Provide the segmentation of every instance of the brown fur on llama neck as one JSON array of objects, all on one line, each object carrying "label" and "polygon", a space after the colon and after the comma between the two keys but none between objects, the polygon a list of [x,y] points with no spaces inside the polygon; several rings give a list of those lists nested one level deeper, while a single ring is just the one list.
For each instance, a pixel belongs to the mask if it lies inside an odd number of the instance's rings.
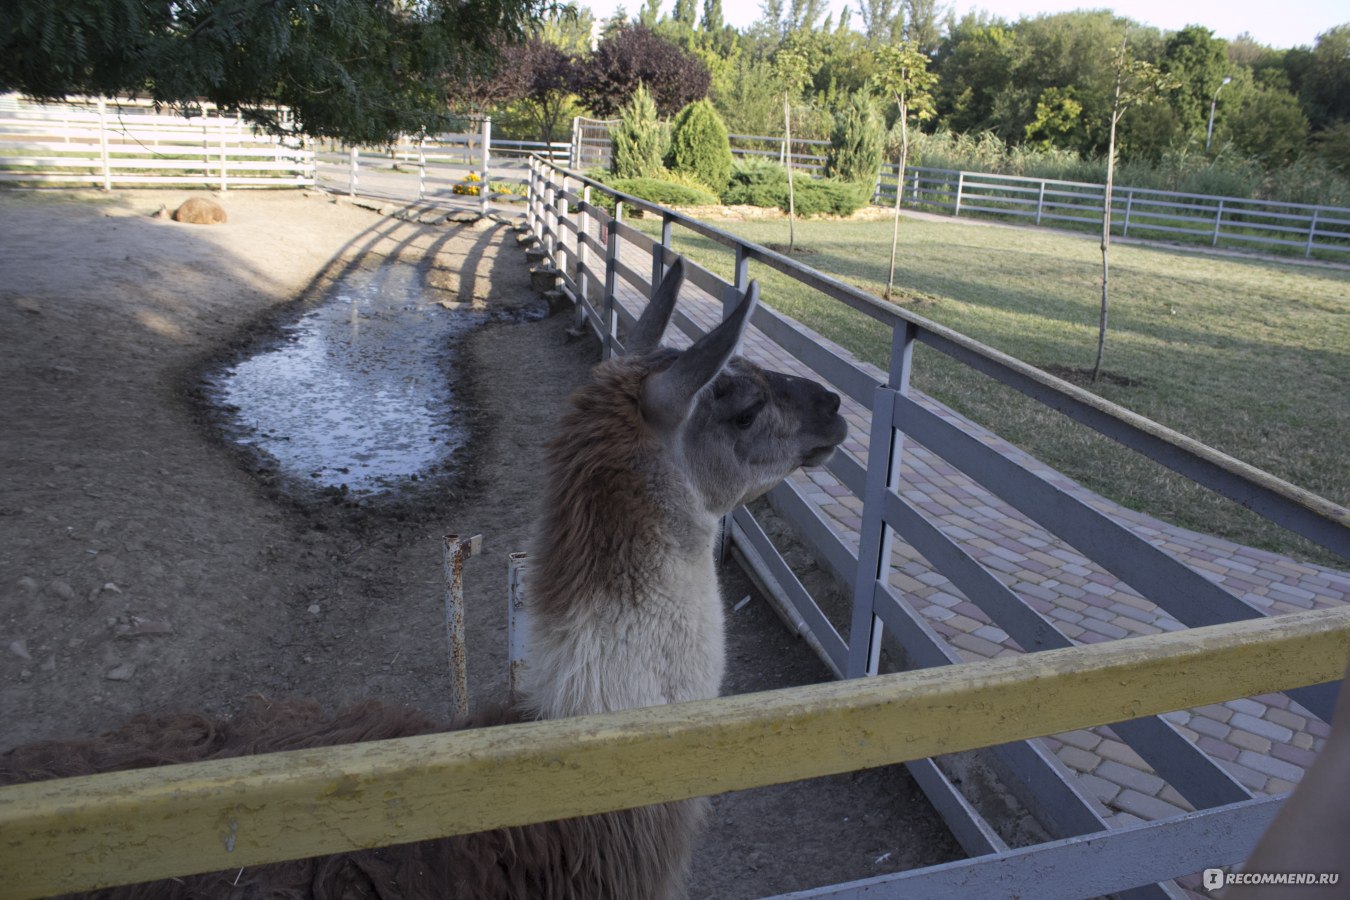
[{"label": "brown fur on llama neck", "polygon": [[641,408],[642,384],[649,375],[669,366],[677,354],[670,350],[649,356],[617,358],[595,367],[593,381],[577,390],[549,448],[549,483],[532,567],[537,574],[531,579],[532,603],[544,614],[569,612],[570,606],[603,592],[630,601],[641,597],[652,579],[664,549],[670,545],[669,524],[653,496],[654,461],[662,456],[659,443],[644,423]]}]

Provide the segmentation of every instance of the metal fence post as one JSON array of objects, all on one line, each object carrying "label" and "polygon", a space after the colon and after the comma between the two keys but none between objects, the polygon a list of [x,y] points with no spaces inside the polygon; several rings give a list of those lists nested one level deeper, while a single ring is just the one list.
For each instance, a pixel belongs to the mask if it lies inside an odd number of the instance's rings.
[{"label": "metal fence post", "polygon": [[580,117],[574,116],[572,120],[571,141],[569,152],[569,168],[575,170],[579,169],[581,165],[580,130]]},{"label": "metal fence post", "polygon": [[590,249],[584,238],[589,236],[590,223],[594,218],[591,212],[591,186],[583,187],[582,202],[578,209],[577,260],[577,275],[578,295],[576,307],[576,319],[574,330],[580,334],[587,324],[586,305],[590,300]]},{"label": "metal fence post", "polygon": [[1039,189],[1035,221],[1036,225],[1040,225],[1042,220],[1044,204],[1044,200],[1046,187],[1046,183],[1043,179],[1039,185]]},{"label": "metal fence post", "polygon": [[425,135],[419,136],[418,149],[419,182],[418,197],[419,201],[424,199],[425,195],[426,179],[425,140]]},{"label": "metal fence post", "polygon": [[602,338],[602,358],[607,360],[613,357],[618,327],[618,317],[615,307],[617,302],[615,294],[617,287],[617,261],[619,250],[619,238],[617,225],[622,221],[623,207],[622,201],[616,201],[614,219],[608,224],[606,248],[606,268],[604,294],[604,334]]},{"label": "metal fence post", "polygon": [[736,252],[732,285],[724,293],[722,307],[722,316],[725,320],[744,297],[749,285],[748,272],[748,257],[743,243],[737,242],[736,247]]},{"label": "metal fence post", "polygon": [[358,185],[358,151],[357,147],[353,145],[349,151],[349,196],[354,197],[356,196]]},{"label": "metal fence post", "polygon": [[556,189],[552,180],[552,174],[550,170],[542,170],[550,172],[545,177],[543,196],[543,245],[550,262],[554,259],[558,228],[556,210]]},{"label": "metal fence post", "polygon": [[100,156],[103,178],[103,188],[106,192],[111,190],[111,182],[110,159],[107,135],[106,110],[106,102],[103,98],[98,98]]},{"label": "metal fence post", "polygon": [[1134,194],[1132,190],[1126,189],[1126,206],[1122,230],[1122,237],[1128,236],[1129,231]]},{"label": "metal fence post", "polygon": [[1216,247],[1219,239],[1224,209],[1224,200],[1220,197],[1216,213],[1215,222],[1212,240],[1212,246]]},{"label": "metal fence post", "polygon": [[884,518],[885,494],[899,485],[903,450],[903,433],[897,428],[893,418],[895,396],[908,394],[913,350],[919,327],[907,321],[893,330],[891,361],[887,385],[876,387],[872,406],[872,423],[864,495],[864,509],[845,676],[851,678],[874,675],[878,672],[882,630],[882,621],[875,613],[875,595],[879,585],[888,575],[894,540],[893,530]]},{"label": "metal fence post", "polygon": [[528,643],[528,612],[526,606],[526,580],[527,554],[523,552],[512,552],[508,558],[508,659],[509,663],[508,684],[508,703],[514,706],[519,698],[520,683],[528,665],[527,655]]},{"label": "metal fence post", "polygon": [[957,190],[953,214],[954,217],[959,216],[962,199],[964,184],[965,171],[959,171],[958,175]]},{"label": "metal fence post", "polygon": [[527,183],[527,224],[531,233],[537,237],[539,232],[537,211],[538,195],[538,160],[536,156],[530,156],[529,171]]},{"label": "metal fence post", "polygon": [[489,209],[490,146],[491,140],[491,117],[485,116],[482,122],[482,141],[480,183],[479,189],[480,199],[480,215],[487,216]]},{"label": "metal fence post", "polygon": [[651,281],[652,295],[660,283],[665,273],[665,266],[664,261],[665,253],[670,247],[672,232],[672,220],[669,214],[662,212],[662,221],[661,238],[659,243],[653,245],[652,252]]},{"label": "metal fence post", "polygon": [[1314,208],[1310,222],[1307,242],[1305,248],[1305,258],[1310,258],[1314,245],[1318,222],[1318,216],[1321,210]]},{"label": "metal fence post", "polygon": [[567,196],[569,189],[569,176],[563,175],[561,191],[557,197],[557,212],[558,229],[557,248],[559,250],[553,264],[565,273],[567,269],[567,257],[564,251],[568,248],[567,240],[568,230],[561,224],[568,219],[570,212],[570,206]]},{"label": "metal fence post", "polygon": [[220,160],[220,190],[223,192],[227,191],[228,184],[227,171],[226,130],[224,117],[222,115],[219,119],[219,138]]}]

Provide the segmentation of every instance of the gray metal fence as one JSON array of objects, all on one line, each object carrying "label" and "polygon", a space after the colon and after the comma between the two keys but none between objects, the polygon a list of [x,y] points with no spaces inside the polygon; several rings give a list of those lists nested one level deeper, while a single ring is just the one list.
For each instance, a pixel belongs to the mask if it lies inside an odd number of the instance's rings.
[{"label": "gray metal fence", "polygon": [[[1292,249],[1309,258],[1316,253],[1342,259],[1350,252],[1350,208],[1194,194],[1116,185],[1112,193],[1112,232],[1127,237],[1174,240],[1218,247]],[[906,170],[903,204],[912,208],[948,211],[953,215],[988,214],[1038,224],[1101,229],[1105,190],[1103,185],[1059,180],[917,167]],[[894,203],[896,166],[883,166],[877,196],[879,202]]]},{"label": "gray metal fence", "polygon": [[[853,530],[826,511],[807,486],[790,480],[770,493],[771,502],[818,559],[853,595],[851,624],[840,630],[801,582],[755,515],[743,507],[729,518],[730,541],[831,669],[850,678],[876,673],[884,634],[894,637],[911,667],[950,665],[962,658],[896,586],[896,551],[903,544],[921,556],[1027,652],[1070,645],[1061,622],[1042,613],[927,513],[924,502],[901,482],[901,461],[920,446],[999,497],[1187,627],[1263,616],[1263,612],[1074,495],[1053,478],[960,428],[909,387],[916,345],[925,345],[1349,558],[1350,511],[1296,488],[952,331],[720,229],[608,188],[579,174],[536,161],[531,170],[528,219],[576,307],[578,325],[597,334],[607,355],[622,352],[621,329],[631,326],[674,254],[670,248],[675,227],[722,247],[734,274],[730,281],[686,261],[689,297],[674,317],[677,329],[692,340],[744,297],[751,262],[770,268],[892,331],[889,368],[877,371],[763,304],[754,314],[745,352],[787,361],[843,394],[845,412],[871,423],[866,447],[834,455],[826,470],[832,496],[862,500],[861,527]],[[1178,897],[1170,878],[1241,859],[1272,814],[1278,800],[1254,794],[1163,716],[1113,724],[1114,732],[1193,805],[1195,813],[1114,830],[1084,785],[1040,739],[986,749],[1011,790],[1036,813],[1053,840],[1034,847],[1010,849],[933,759],[909,764],[910,771],[972,859],[797,896],[986,896],[1018,883],[1039,897],[1072,897],[1113,892],[1132,897]],[[1065,860],[1103,857],[1113,861],[1089,880],[1042,882],[1043,873]],[[1289,692],[1306,708],[1327,721],[1334,701],[1335,684]],[[660,217],[659,240],[623,221],[628,209]],[[612,216],[593,203],[595,192],[605,192],[616,205]]]},{"label": "gray metal fence", "polygon": [[[1239,249],[1264,249],[1344,260],[1350,252],[1350,208],[1205,195],[1126,186],[1114,187],[1112,209],[1112,232],[1121,236]],[[1104,185],[1052,179],[908,166],[905,175],[904,207],[962,215],[989,215],[1054,227],[1100,230],[1104,206]],[[785,161],[783,137],[731,134],[732,152],[737,157]],[[824,173],[828,141],[793,139],[792,166],[817,175]],[[571,167],[579,169],[608,163],[607,123],[586,119],[589,151],[583,163],[574,151]],[[886,162],[880,167],[873,202],[884,206],[895,203],[897,165]]]}]

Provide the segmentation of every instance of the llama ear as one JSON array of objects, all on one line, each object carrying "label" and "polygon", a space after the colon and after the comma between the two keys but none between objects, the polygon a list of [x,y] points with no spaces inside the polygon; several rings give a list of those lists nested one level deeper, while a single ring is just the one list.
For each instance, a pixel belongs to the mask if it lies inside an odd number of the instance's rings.
[{"label": "llama ear", "polygon": [[744,300],[726,319],[678,356],[670,367],[651,376],[644,385],[642,400],[643,411],[648,420],[671,427],[683,420],[690,410],[699,391],[716,377],[735,352],[759,298],[758,282],[752,282]]},{"label": "llama ear", "polygon": [[674,310],[684,279],[684,257],[677,257],[665,276],[639,320],[627,337],[624,348],[627,355],[644,355],[657,349]]}]

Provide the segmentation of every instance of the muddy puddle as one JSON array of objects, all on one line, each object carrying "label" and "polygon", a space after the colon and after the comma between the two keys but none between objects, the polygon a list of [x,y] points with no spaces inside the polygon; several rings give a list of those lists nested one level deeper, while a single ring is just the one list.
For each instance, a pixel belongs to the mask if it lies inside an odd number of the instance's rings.
[{"label": "muddy puddle", "polygon": [[441,292],[427,289],[418,265],[390,260],[377,267],[345,272],[326,296],[247,355],[207,375],[207,395],[221,414],[226,437],[248,449],[268,469],[274,468],[287,484],[300,489],[333,489],[361,497],[382,494],[449,468],[467,440],[467,419],[452,379],[456,350],[463,337],[492,318],[487,311],[441,306]]}]

